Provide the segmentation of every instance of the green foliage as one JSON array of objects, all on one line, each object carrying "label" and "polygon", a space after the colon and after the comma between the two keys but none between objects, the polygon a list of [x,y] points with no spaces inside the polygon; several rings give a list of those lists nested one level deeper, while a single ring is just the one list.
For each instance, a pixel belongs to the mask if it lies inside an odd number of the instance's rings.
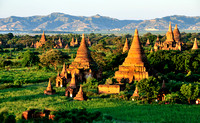
[{"label": "green foliage", "polygon": [[196,100],[196,98],[199,94],[199,90],[198,85],[195,86],[190,83],[191,84],[186,85],[188,84],[183,84],[181,87],[180,91],[183,96],[187,99],[189,104],[190,104],[191,99],[192,100]]},{"label": "green foliage", "polygon": [[[85,108],[81,109],[73,109],[70,111],[60,111],[57,113],[56,114],[54,120],[57,122],[74,123],[88,123],[89,121],[89,123],[99,120],[101,120],[102,122],[103,118],[102,113],[98,111],[94,112],[90,112],[92,113],[88,112]],[[105,116],[106,119],[111,120],[112,120],[112,117],[110,116]]]},{"label": "green foliage", "polygon": [[148,79],[144,79],[140,80],[137,84],[137,86],[139,90],[140,94],[147,97],[147,101],[148,100],[157,96],[158,92],[160,88],[158,80],[154,77],[149,77]]},{"label": "green foliage", "polygon": [[93,89],[97,89],[99,83],[95,78],[89,77],[88,77],[85,83],[82,84],[84,85],[82,85],[84,89],[88,89],[86,90]]},{"label": "green foliage", "polygon": [[44,53],[40,56],[40,62],[45,66],[47,66],[52,65],[55,69],[55,70],[57,69],[57,65],[62,64],[63,64],[63,62],[68,60],[69,56],[68,58],[68,55],[63,53],[62,51],[58,50],[50,50]]},{"label": "green foliage", "polygon": [[15,123],[16,122],[15,117],[14,115],[8,113],[8,112],[5,108],[1,108],[0,111],[0,119],[1,123]]},{"label": "green foliage", "polygon": [[36,53],[29,51],[31,50],[26,50],[28,51],[24,52],[23,57],[22,55],[23,58],[21,62],[23,67],[27,66],[31,66],[39,62],[39,58],[36,54]]}]

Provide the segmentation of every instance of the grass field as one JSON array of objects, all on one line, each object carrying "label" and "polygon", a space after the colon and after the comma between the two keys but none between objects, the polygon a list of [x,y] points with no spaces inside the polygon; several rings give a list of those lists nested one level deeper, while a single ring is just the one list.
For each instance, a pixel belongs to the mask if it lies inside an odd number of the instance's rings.
[{"label": "grass field", "polygon": [[183,105],[179,104],[171,105],[162,105],[156,104],[152,105],[148,104],[144,105],[131,101],[118,100],[109,98],[91,98],[86,101],[74,101],[64,96],[65,92],[65,88],[58,88],[54,87],[56,90],[56,94],[51,96],[47,95],[44,95],[43,91],[46,89],[48,82],[41,82],[43,83],[30,84],[26,84],[21,88],[12,88],[0,90],[0,108],[6,107],[8,110],[16,115],[18,120],[21,116],[22,112],[30,108],[46,109],[59,110],[69,110],[75,108],[85,108],[89,111],[100,111],[104,114],[107,114],[113,117],[117,121],[141,122],[196,122],[200,120],[199,116],[200,114],[200,106],[196,105]]}]

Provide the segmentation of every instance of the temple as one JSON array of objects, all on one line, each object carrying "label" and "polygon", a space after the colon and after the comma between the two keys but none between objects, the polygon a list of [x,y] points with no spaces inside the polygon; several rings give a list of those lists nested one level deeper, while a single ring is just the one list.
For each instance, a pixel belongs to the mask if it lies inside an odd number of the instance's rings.
[{"label": "temple", "polygon": [[72,41],[70,42],[70,46],[73,47],[75,46],[74,38],[72,36]]},{"label": "temple", "polygon": [[127,52],[129,49],[128,41],[126,37],[126,40],[123,48],[123,52]]},{"label": "temple", "polygon": [[135,80],[138,81],[142,79],[147,78],[148,78],[149,74],[148,75],[148,71],[146,71],[146,66],[145,68],[146,63],[146,59],[144,55],[144,53],[139,40],[138,30],[136,28],[135,31],[134,37],[132,43],[132,44],[128,53],[128,55],[125,60],[121,66],[119,66],[119,70],[115,72],[115,77],[120,84],[121,82],[121,80],[127,80],[125,81],[130,83]]},{"label": "temple", "polygon": [[173,32],[172,33],[171,21],[169,24],[169,28],[167,33],[166,34],[166,40],[161,44],[157,46],[154,45],[154,49],[157,50],[157,49],[164,50],[179,50],[181,51],[182,46],[181,39],[181,35],[178,29],[177,24],[176,25]]},{"label": "temple", "polygon": [[44,90],[44,94],[48,95],[52,95],[55,94],[55,91],[52,86],[51,83],[50,78],[49,81],[48,86],[46,90]]},{"label": "temple", "polygon": [[161,44],[162,44],[159,38],[159,37],[158,35],[154,45],[154,51],[158,51],[156,50],[160,49]]},{"label": "temple", "polygon": [[197,50],[198,48],[196,37],[193,45],[192,50]]},{"label": "temple", "polygon": [[59,39],[55,44],[54,48],[63,48],[63,46],[60,36]]},{"label": "temple", "polygon": [[66,66],[64,62],[63,68],[60,74],[59,72],[56,78],[56,87],[65,87],[67,83],[67,75]]},{"label": "temple", "polygon": [[43,33],[39,42],[38,40],[35,45],[35,48],[38,48],[43,46],[46,42],[45,34],[43,30]]},{"label": "temple", "polygon": [[69,47],[68,43],[67,43],[64,49],[69,49]]}]

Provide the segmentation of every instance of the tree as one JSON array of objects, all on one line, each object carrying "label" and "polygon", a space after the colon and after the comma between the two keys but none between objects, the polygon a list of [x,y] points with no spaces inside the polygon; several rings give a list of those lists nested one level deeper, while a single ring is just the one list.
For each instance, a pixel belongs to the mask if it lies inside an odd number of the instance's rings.
[{"label": "tree", "polygon": [[29,50],[28,50],[23,54],[22,58],[23,56],[22,62],[21,62],[23,67],[26,66],[30,66],[28,65],[32,66],[30,65],[35,64],[39,62],[39,57],[35,54],[37,53],[32,52]]},{"label": "tree", "polygon": [[180,90],[182,95],[186,98],[187,98],[189,105],[191,100],[195,100],[199,93],[199,90],[198,85],[194,86],[192,86],[191,82],[190,84],[186,85],[188,84],[184,84],[182,85]]},{"label": "tree", "polygon": [[137,86],[139,90],[140,94],[147,96],[147,100],[156,96],[160,88],[159,85],[159,83],[155,77],[150,77],[147,79],[143,79],[138,82],[137,81]]},{"label": "tree", "polygon": [[69,56],[66,54],[65,55],[62,51],[51,49],[53,50],[50,50],[44,53],[40,56],[40,61],[44,66],[48,66],[52,65],[55,69],[55,70],[57,69],[57,65],[62,64],[63,62],[68,60]]}]

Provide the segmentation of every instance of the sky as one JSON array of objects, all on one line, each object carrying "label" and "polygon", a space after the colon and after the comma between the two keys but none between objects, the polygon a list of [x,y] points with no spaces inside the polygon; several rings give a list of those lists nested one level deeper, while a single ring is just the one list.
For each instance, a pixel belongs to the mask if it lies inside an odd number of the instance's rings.
[{"label": "sky", "polygon": [[0,18],[4,18],[12,16],[16,16],[25,17],[37,15],[46,15],[50,14],[54,12],[59,12],[72,15],[79,16],[92,16],[98,14],[104,16],[108,16],[112,18],[116,18],[122,20],[144,20],[164,17],[166,16],[175,15],[198,16],[200,16],[200,0],[0,0]]}]

